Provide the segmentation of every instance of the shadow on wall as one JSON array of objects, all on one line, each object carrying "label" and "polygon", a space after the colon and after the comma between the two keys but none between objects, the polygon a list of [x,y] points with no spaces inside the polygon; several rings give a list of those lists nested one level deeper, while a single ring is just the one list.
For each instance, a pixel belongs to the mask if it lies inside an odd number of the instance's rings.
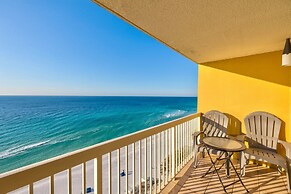
[{"label": "shadow on wall", "polygon": [[[280,119],[282,123],[281,122],[281,127],[279,135],[279,139],[285,141],[287,141],[285,133],[285,129],[286,131],[285,126],[286,124],[285,123],[282,119],[278,118]],[[284,154],[282,155],[286,155],[286,151],[284,147],[280,144],[278,144],[278,148],[277,148],[279,153]]]},{"label": "shadow on wall", "polygon": [[[239,119],[232,115],[228,113],[224,113],[229,119],[228,127],[228,131],[231,132],[227,134],[229,135],[236,136],[242,134],[242,129],[241,131],[242,126],[242,122]],[[282,119],[278,118],[280,119],[282,123],[281,122],[281,127],[279,135],[279,139],[286,141],[285,130],[285,123]]]},{"label": "shadow on wall", "polygon": [[[228,127],[227,131],[232,133],[228,133],[228,135],[235,136],[242,134],[241,126],[242,128],[242,123],[239,119],[232,115],[228,113],[224,113],[229,119]],[[278,118],[280,119],[282,123],[281,122],[281,127],[279,135],[279,139],[286,141],[285,130],[285,123],[282,119]],[[279,153],[281,153],[285,154],[285,150],[279,143],[279,145],[278,149]],[[239,155],[235,155],[235,158],[239,158]]]},{"label": "shadow on wall", "polygon": [[224,113],[229,119],[228,127],[228,131],[232,132],[227,134],[229,135],[236,136],[236,135],[240,135],[241,133],[241,121],[239,119],[228,113]]},{"label": "shadow on wall", "polygon": [[286,125],[285,122],[281,119],[280,118],[281,122],[282,120],[281,127],[279,135],[279,139],[282,140],[286,141],[285,129],[286,131],[285,126]]},{"label": "shadow on wall", "polygon": [[[285,67],[281,66],[282,51],[273,52],[255,55],[247,57],[243,57],[237,58],[230,60],[223,60],[219,62],[212,63],[212,62],[201,64],[202,65],[234,73],[254,78],[264,80],[270,82],[275,83],[286,86],[291,86],[291,78],[290,80],[291,72],[291,67]],[[253,64],[250,64],[250,61],[254,61]]]}]

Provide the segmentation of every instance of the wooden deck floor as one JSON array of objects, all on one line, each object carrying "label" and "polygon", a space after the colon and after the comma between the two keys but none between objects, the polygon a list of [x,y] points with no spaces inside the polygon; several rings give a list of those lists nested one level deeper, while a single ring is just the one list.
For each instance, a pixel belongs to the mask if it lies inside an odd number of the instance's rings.
[{"label": "wooden deck floor", "polygon": [[[244,183],[250,192],[256,194],[283,194],[288,193],[286,184],[287,184],[285,175],[280,175],[276,170],[254,164],[249,164],[246,169],[246,176],[242,178]],[[191,194],[195,193],[200,194],[209,194],[224,193],[222,186],[216,174],[209,174],[204,178],[200,177],[207,171],[210,166],[210,162],[208,157],[199,160],[199,167],[195,169],[191,166],[192,169],[184,176],[188,176],[187,180],[182,186],[178,194]],[[227,193],[246,193],[243,186],[239,182],[234,185],[229,186],[227,189]],[[226,178],[224,174],[224,169],[220,170],[220,174],[225,185],[230,183],[235,180],[237,180],[234,175],[234,171],[232,170],[230,178]],[[236,165],[238,170],[239,165]]]}]

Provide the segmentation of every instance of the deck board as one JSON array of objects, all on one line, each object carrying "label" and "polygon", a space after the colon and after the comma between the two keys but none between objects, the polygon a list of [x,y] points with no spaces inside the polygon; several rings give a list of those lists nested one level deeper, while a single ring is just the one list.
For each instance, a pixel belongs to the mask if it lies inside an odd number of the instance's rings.
[{"label": "deck board", "polygon": [[[279,174],[276,170],[254,164],[249,164],[246,169],[246,176],[242,178],[244,183],[250,192],[254,194],[287,194],[286,177],[287,176]],[[200,177],[208,170],[210,165],[210,161],[208,157],[199,160],[199,166],[195,169],[191,166],[193,169],[187,180],[181,188],[178,194],[188,194],[192,193],[203,194],[216,194],[224,193],[223,189],[216,174],[210,174],[203,178]],[[228,193],[235,193],[241,194],[246,193],[243,187],[239,182],[227,188]],[[235,177],[232,169],[230,178],[226,178],[224,169],[220,170],[220,174],[224,183],[227,184],[237,179]],[[237,169],[239,168],[239,165],[236,165]]]}]

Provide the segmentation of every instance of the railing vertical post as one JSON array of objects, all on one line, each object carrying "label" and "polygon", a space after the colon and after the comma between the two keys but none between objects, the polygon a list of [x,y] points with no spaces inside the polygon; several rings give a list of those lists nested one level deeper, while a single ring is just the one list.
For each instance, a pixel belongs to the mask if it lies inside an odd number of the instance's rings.
[{"label": "railing vertical post", "polygon": [[182,144],[182,140],[183,142],[182,136],[182,132],[184,125],[183,127],[183,122],[180,126],[179,133],[179,137],[180,135],[179,139],[180,153],[180,158],[179,167],[179,171],[182,169],[183,165],[183,159]]},{"label": "railing vertical post", "polygon": [[129,146],[125,146],[125,174],[126,172],[125,181],[126,179],[125,188],[125,192],[128,193],[129,179],[128,180],[129,175],[128,177],[129,167],[128,152]]},{"label": "railing vertical post", "polygon": [[188,142],[187,147],[188,145],[188,162],[191,158],[191,131],[190,133],[192,126],[191,121],[189,121],[188,124],[187,138]]},{"label": "railing vertical post", "polygon": [[190,132],[189,134],[190,128],[190,123],[188,120],[187,124],[186,137],[186,144],[187,148],[186,146],[187,153],[186,151],[187,155],[186,153],[187,158],[186,162],[189,162],[189,157],[190,153],[189,144],[190,146],[189,140]]},{"label": "railing vertical post", "polygon": [[29,185],[29,194],[33,194],[34,193],[33,188],[33,183],[32,183],[30,184]]},{"label": "railing vertical post", "polygon": [[150,136],[149,139],[149,193],[151,194],[152,192],[152,136]]},{"label": "railing vertical post", "polygon": [[168,140],[169,138],[168,143],[169,141],[168,146],[168,154],[169,158],[168,167],[169,165],[168,169],[169,167],[168,173],[169,171],[168,177],[168,181],[171,181],[172,175],[171,177],[172,173],[171,174],[172,170],[172,154],[171,154],[172,152],[171,147],[172,149],[172,141],[171,143],[172,138],[171,135],[172,135],[171,131],[172,133],[172,128],[169,128],[168,133]]},{"label": "railing vertical post", "polygon": [[176,136],[176,126],[172,128],[172,179],[173,177],[174,179],[176,170],[175,165],[176,165],[175,163],[176,157],[176,153],[175,155],[176,149],[175,150],[176,146],[176,140],[175,142]]},{"label": "railing vertical post", "polygon": [[203,131],[203,127],[202,129],[203,126],[202,121],[202,116],[204,115],[201,114],[198,119],[198,127],[199,131]]},{"label": "railing vertical post", "polygon": [[139,151],[139,164],[138,175],[139,173],[138,182],[139,187],[138,191],[139,189],[139,194],[143,193],[141,191],[142,187],[142,183],[141,179],[142,175],[142,144],[141,140],[138,141]]},{"label": "railing vertical post", "polygon": [[69,168],[68,171],[68,193],[71,194],[72,192],[72,168]]},{"label": "railing vertical post", "polygon": [[166,160],[166,170],[165,183],[168,183],[168,173],[169,169],[168,166],[169,168],[168,157],[169,156],[168,153],[169,149],[168,148],[168,143],[169,139],[168,132],[168,128],[165,132],[165,146]]},{"label": "railing vertical post", "polygon": [[189,123],[187,120],[186,124],[185,135],[185,159],[186,163],[184,164],[187,164],[189,156],[189,154],[188,149],[189,151],[188,146],[188,136],[189,138],[188,133],[189,127]]},{"label": "railing vertical post", "polygon": [[184,162],[185,166],[187,163],[187,155],[188,157],[187,152],[187,141],[188,137],[187,134],[188,126],[188,122],[185,123],[185,127],[184,134],[185,132],[184,136],[185,142],[184,141],[184,146],[185,152],[184,150],[185,156],[184,155],[185,160],[185,164]]},{"label": "railing vertical post", "polygon": [[112,177],[111,179],[112,173],[112,165],[111,156],[111,152],[109,152],[108,155],[108,193],[112,194],[110,193],[112,193]]},{"label": "railing vertical post", "polygon": [[86,163],[85,161],[82,165],[82,183],[83,193],[86,194]]},{"label": "railing vertical post", "polygon": [[178,132],[177,132],[178,130],[178,126],[175,126],[175,174],[177,174],[178,168],[178,151],[177,153],[178,147]]},{"label": "railing vertical post", "polygon": [[134,194],[135,192],[135,175],[136,177],[135,172],[135,141],[132,145],[132,188]]},{"label": "railing vertical post", "polygon": [[145,193],[147,193],[147,138],[144,139],[145,141],[144,147],[145,145],[144,150],[144,157],[145,167],[144,165],[145,171]]},{"label": "railing vertical post", "polygon": [[158,178],[158,169],[160,166],[158,162],[158,134],[156,134],[155,137],[155,155],[156,153],[155,160],[155,169],[156,167],[155,172],[155,194],[158,193],[158,185],[157,187],[158,181],[157,182]]},{"label": "railing vertical post", "polygon": [[185,136],[184,132],[185,128],[185,123],[182,123],[181,136],[181,142],[182,148],[181,146],[182,158],[182,168],[183,168],[185,161],[185,151],[184,153],[185,149],[184,151],[185,146],[184,148],[185,144],[184,146],[185,141],[185,137],[184,134]]},{"label": "railing vertical post", "polygon": [[120,194],[121,187],[120,180],[120,149],[117,149],[117,194]]},{"label": "railing vertical post", "polygon": [[54,175],[51,175],[50,178],[50,194],[54,194]]},{"label": "railing vertical post", "polygon": [[153,153],[152,162],[153,160],[152,171],[153,169],[152,175],[154,182],[153,186],[152,190],[153,188],[153,193],[156,194],[156,183],[155,185],[156,177],[156,169],[155,171],[156,167],[156,135],[153,135],[152,138],[153,150],[152,155]]},{"label": "railing vertical post", "polygon": [[161,139],[162,138],[161,144],[162,146],[162,155],[161,153],[162,159],[161,157],[162,161],[162,173],[163,185],[163,189],[165,185],[165,131],[164,131],[161,133],[162,135]]},{"label": "railing vertical post", "polygon": [[94,185],[94,194],[98,194],[98,172],[97,167],[98,169],[97,162],[97,158],[94,158],[93,161],[93,167],[94,165],[93,169],[93,173],[94,179],[93,177]]},{"label": "railing vertical post", "polygon": [[50,182],[51,180],[50,189],[50,194],[54,194],[55,192],[55,176],[53,175],[52,174],[51,178]]},{"label": "railing vertical post", "polygon": [[158,150],[159,148],[158,161],[158,168],[159,182],[159,187],[158,191],[161,191],[161,133],[159,133],[159,139],[158,148],[159,146]]},{"label": "railing vertical post", "polygon": [[102,189],[103,191],[102,186],[102,173],[103,175],[102,168],[102,155],[101,155],[97,157],[97,194],[102,194]]}]

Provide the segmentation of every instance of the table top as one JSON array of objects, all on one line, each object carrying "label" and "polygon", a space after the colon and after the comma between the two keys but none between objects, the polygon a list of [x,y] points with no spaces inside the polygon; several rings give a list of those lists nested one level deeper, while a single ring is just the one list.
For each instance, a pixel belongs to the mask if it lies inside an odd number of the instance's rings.
[{"label": "table top", "polygon": [[218,150],[230,152],[238,152],[242,151],[246,149],[246,146],[241,142],[240,141],[227,138],[223,137],[206,137],[201,140],[202,142],[202,143],[211,148]]}]

